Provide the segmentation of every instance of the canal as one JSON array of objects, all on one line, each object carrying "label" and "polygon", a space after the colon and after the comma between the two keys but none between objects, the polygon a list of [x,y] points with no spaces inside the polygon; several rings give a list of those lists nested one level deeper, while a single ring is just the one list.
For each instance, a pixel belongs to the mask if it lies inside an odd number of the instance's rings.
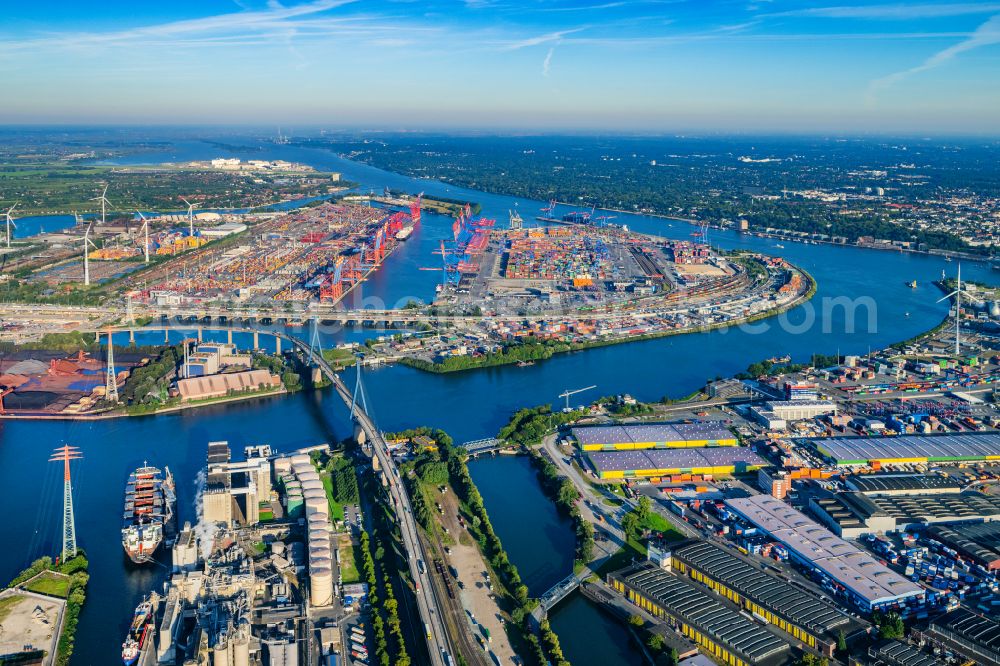
[{"label": "canal", "polygon": [[[425,424],[446,429],[458,442],[494,435],[517,407],[556,402],[562,390],[597,384],[596,396],[626,392],[645,400],[686,395],[712,377],[738,372],[754,361],[785,353],[802,362],[814,353],[861,354],[936,326],[948,310],[931,281],[955,272],[956,264],[928,256],[783,241],[780,249],[774,241],[730,232],[709,232],[712,245],[777,254],[808,270],[820,286],[814,301],[758,325],[563,354],[525,369],[512,366],[438,376],[399,366],[365,371],[372,417],[384,431]],[[90,598],[81,617],[74,664],[114,664],[131,612],[142,593],[164,577],[162,568],[135,569],[125,563],[120,544],[119,523],[124,483],[130,470],[144,462],[169,466],[178,480],[180,519],[193,519],[194,477],[204,464],[207,441],[228,440],[238,456],[244,445],[266,443],[280,452],[349,435],[344,406],[329,392],[308,392],[162,416],[89,422],[0,422],[0,498],[7,507],[4,546],[0,553],[0,579],[7,580],[37,556],[58,551],[62,475],[47,460],[51,449],[65,443],[81,447],[85,458],[74,466],[79,543],[92,556]],[[499,535],[534,593],[570,572],[573,534],[538,488],[527,460],[498,458],[478,461],[471,466]],[[196,141],[180,142],[168,152],[128,157],[128,163],[195,160],[224,156],[304,162],[361,183],[364,190],[387,187],[478,201],[502,225],[515,203],[525,220],[535,217],[543,203],[462,190],[436,181],[417,180],[357,164],[322,150],[270,145],[239,152]],[[416,232],[362,288],[351,305],[393,306],[411,299],[430,300],[441,273],[421,270],[441,260],[432,252],[450,232],[450,219],[428,213]],[[562,643],[594,644],[590,639],[621,628],[582,600],[569,602],[553,614],[554,628],[577,627]],[[618,215],[633,230],[688,239],[693,228],[681,222],[645,216]],[[987,264],[965,264],[963,277],[993,283],[997,281]],[[325,344],[361,339],[377,331],[324,331]],[[574,664],[603,663],[588,650],[575,654],[566,649]]]}]

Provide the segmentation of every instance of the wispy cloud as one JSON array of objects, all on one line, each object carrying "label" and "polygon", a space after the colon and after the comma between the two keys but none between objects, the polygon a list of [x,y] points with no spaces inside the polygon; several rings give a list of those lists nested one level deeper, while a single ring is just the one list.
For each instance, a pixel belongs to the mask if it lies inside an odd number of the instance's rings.
[{"label": "wispy cloud", "polygon": [[1000,3],[945,3],[925,4],[900,3],[892,4],[815,7],[770,13],[768,16],[805,17],[890,20],[905,20],[950,17],[963,15],[986,14],[1000,11]]},{"label": "wispy cloud", "polygon": [[555,51],[555,46],[549,47],[549,49],[543,61],[542,70],[542,76],[547,78],[550,75],[552,59]]},{"label": "wispy cloud", "polygon": [[[158,43],[174,41],[183,42],[234,39],[251,35],[288,36],[299,28],[315,28],[321,25],[331,27],[331,20],[320,15],[358,0],[314,0],[313,1],[286,7],[271,1],[267,9],[232,12],[194,19],[189,19],[103,32],[81,32],[47,33],[31,38],[7,40],[0,45],[5,50],[21,48],[49,47],[68,48],[93,46],[98,47]],[[338,19],[339,26],[346,23],[351,19]]]},{"label": "wispy cloud", "polygon": [[870,84],[868,95],[872,96],[879,91],[903,79],[935,68],[947,63],[963,53],[986,46],[1000,44],[1000,15],[995,15],[977,28],[974,32],[961,42],[935,53],[918,66],[877,79]]},{"label": "wispy cloud", "polygon": [[576,33],[586,29],[585,27],[578,27],[549,33],[538,36],[511,42],[503,46],[502,50],[519,50],[525,48],[541,45],[553,42],[558,42],[568,35]]}]

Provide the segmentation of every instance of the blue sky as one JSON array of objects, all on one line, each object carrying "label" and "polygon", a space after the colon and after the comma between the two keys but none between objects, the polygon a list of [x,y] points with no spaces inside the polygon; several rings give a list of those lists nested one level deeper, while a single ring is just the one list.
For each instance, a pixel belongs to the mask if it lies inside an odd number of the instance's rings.
[{"label": "blue sky", "polygon": [[291,129],[297,126],[412,128],[528,128],[549,130],[875,132],[1000,134],[1000,2],[859,2],[855,0],[547,0],[172,0],[168,2],[41,0],[3,4],[5,39],[0,45],[0,123],[278,124]]}]

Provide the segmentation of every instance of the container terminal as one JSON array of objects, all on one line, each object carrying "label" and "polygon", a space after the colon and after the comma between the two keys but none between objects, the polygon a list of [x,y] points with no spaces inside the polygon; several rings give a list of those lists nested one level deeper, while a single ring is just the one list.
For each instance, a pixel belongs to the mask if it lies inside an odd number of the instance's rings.
[{"label": "container terminal", "polygon": [[443,275],[436,305],[453,307],[476,306],[499,314],[529,307],[534,310],[591,308],[598,311],[612,307],[645,310],[683,306],[719,310],[731,309],[735,312],[772,302],[781,294],[802,292],[807,283],[802,274],[779,259],[746,257],[732,258],[701,244],[630,233],[619,228],[579,226],[524,229],[495,229],[495,220],[460,216],[453,225],[453,242],[441,244]]},{"label": "container terminal", "polygon": [[235,236],[234,242],[207,246],[150,269],[128,284],[137,302],[158,305],[177,305],[224,301],[247,304],[280,302],[299,303],[321,302],[335,304],[372,271],[378,269],[399,243],[406,239],[420,219],[420,202],[417,198],[409,211],[394,211],[342,202],[327,202],[274,217],[253,227],[252,231]]}]

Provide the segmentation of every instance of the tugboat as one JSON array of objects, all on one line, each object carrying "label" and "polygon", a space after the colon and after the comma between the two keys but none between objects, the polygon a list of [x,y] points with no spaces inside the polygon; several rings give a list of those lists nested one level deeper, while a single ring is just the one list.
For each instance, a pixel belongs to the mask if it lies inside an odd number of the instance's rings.
[{"label": "tugboat", "polygon": [[122,659],[124,666],[132,666],[138,661],[152,625],[154,616],[152,602],[148,599],[144,599],[135,609],[132,623],[125,640],[122,645]]},{"label": "tugboat", "polygon": [[174,508],[176,499],[173,478],[168,467],[164,476],[159,468],[143,465],[129,476],[126,488],[123,516],[122,533],[122,546],[133,563],[142,564],[150,561],[164,538],[166,530],[172,523]]}]

